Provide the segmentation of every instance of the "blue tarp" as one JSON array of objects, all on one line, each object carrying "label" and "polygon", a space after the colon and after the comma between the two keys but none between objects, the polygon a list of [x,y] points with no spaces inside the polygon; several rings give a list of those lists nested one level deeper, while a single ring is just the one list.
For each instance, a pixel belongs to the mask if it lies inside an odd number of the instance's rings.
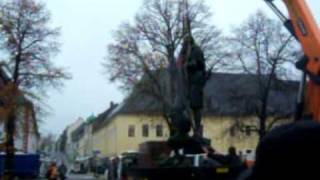
[{"label": "blue tarp", "polygon": [[[40,156],[37,154],[17,154],[16,156],[15,154],[14,167],[14,174],[19,177],[36,177],[39,175],[40,165]],[[1,177],[4,173],[4,166],[5,156],[4,154],[0,154],[0,175]]]}]

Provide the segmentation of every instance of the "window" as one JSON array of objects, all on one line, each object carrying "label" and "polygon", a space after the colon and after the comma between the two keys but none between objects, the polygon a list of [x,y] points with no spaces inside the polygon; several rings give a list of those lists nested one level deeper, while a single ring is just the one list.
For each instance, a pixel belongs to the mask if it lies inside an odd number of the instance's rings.
[{"label": "window", "polygon": [[251,136],[251,131],[252,131],[250,126],[245,126],[245,132],[246,136]]},{"label": "window", "polygon": [[156,125],[156,136],[158,137],[162,137],[163,135],[163,126],[159,124],[160,125]]},{"label": "window", "polygon": [[149,135],[149,126],[146,124],[145,123],[142,127],[142,136],[144,137],[148,137]]},{"label": "window", "polygon": [[129,125],[128,130],[128,137],[134,137],[135,135],[135,126],[133,125]]}]

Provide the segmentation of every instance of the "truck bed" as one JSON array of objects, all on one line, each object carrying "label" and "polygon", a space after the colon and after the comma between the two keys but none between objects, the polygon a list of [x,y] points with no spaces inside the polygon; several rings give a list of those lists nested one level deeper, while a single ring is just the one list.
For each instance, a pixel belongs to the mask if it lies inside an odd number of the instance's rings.
[{"label": "truck bed", "polygon": [[126,172],[125,176],[129,177],[129,179],[140,180],[138,179],[159,180],[183,179],[186,180],[205,180],[209,179],[214,180],[232,180],[236,179],[236,177],[239,171],[235,169],[230,169],[226,167],[213,168],[197,167],[173,167],[171,168],[134,168],[128,169],[124,172]]}]

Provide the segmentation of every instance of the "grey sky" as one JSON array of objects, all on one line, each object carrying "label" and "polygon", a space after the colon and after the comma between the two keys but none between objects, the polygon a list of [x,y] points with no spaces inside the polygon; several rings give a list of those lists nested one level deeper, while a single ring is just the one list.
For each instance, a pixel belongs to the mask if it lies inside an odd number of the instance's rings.
[{"label": "grey sky", "polygon": [[[74,121],[79,117],[87,117],[92,114],[98,114],[105,110],[109,105],[109,101],[121,102],[124,96],[117,88],[117,85],[109,83],[103,73],[103,69],[101,65],[103,59],[106,55],[106,45],[112,40],[112,36],[111,32],[116,29],[121,22],[131,19],[138,10],[144,0],[47,0],[47,7],[51,12],[53,25],[61,27],[61,34],[60,41],[62,42],[61,53],[53,60],[59,65],[67,67],[73,76],[72,80],[66,82],[62,92],[54,91],[49,92],[50,98],[47,103],[52,107],[52,115],[48,117],[42,126],[41,131],[45,133],[51,132],[56,133],[60,133],[66,126]],[[231,25],[235,26],[241,22],[259,8],[264,9],[273,17],[275,17],[261,0],[207,0],[207,3],[211,8],[213,12],[213,23],[226,32],[229,30]],[[317,0],[309,0],[314,11],[317,10],[316,14],[320,15],[320,2]]]}]

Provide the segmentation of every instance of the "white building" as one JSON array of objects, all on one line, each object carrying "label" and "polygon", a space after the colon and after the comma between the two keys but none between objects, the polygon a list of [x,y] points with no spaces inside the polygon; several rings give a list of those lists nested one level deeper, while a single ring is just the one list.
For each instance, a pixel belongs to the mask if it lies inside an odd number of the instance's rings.
[{"label": "white building", "polygon": [[[18,151],[28,153],[36,153],[38,149],[39,134],[38,129],[37,121],[33,103],[26,98],[22,95],[16,99],[19,99],[19,104],[17,109],[16,116],[15,127],[16,125],[15,134],[15,149]],[[4,68],[0,64],[0,92],[6,93],[1,91],[6,89],[5,87],[10,83],[10,79]],[[4,145],[6,136],[4,126],[4,118],[7,116],[2,111],[0,122],[0,144]],[[4,151],[3,150],[0,146],[0,151]],[[2,108],[1,106],[0,104],[0,108]],[[0,99],[1,101],[1,96]]]},{"label": "white building", "polygon": [[[16,128],[15,139],[15,149],[20,152],[28,153],[32,153],[33,154],[37,152],[38,148],[38,144],[40,136],[38,130],[37,122],[36,119],[35,114],[32,103],[31,103],[27,101],[26,102],[23,106],[19,107],[19,111],[17,115],[15,124]],[[0,144],[6,143],[5,142],[4,120],[0,121]]]},{"label": "white building", "polygon": [[79,142],[76,142],[72,141],[72,133],[82,125],[85,121],[83,118],[78,118],[75,122],[69,125],[66,130],[67,137],[66,148],[66,154],[71,161],[75,160],[75,159],[77,155],[78,150],[77,150],[79,147]]}]

